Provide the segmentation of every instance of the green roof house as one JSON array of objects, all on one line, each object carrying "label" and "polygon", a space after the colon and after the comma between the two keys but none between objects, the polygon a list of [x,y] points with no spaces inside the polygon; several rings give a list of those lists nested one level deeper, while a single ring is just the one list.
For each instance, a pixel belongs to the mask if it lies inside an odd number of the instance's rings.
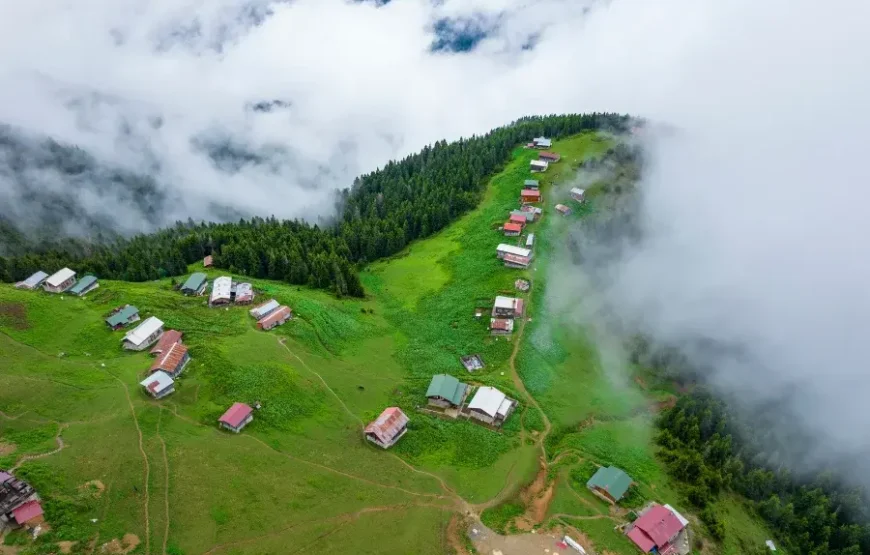
[{"label": "green roof house", "polygon": [[140,320],[138,309],[135,306],[127,305],[116,310],[105,320],[107,324],[112,330],[116,330],[136,321]]},{"label": "green roof house", "polygon": [[75,285],[70,288],[67,292],[78,296],[83,296],[90,291],[99,287],[99,285],[96,277],[92,275],[86,275],[79,280]]},{"label": "green roof house", "polygon": [[452,376],[444,374],[440,374],[433,377],[426,394],[431,405],[447,408],[460,406],[463,402],[468,393],[469,388],[467,384],[462,383],[456,378]]},{"label": "green roof house", "polygon": [[611,503],[614,504],[624,497],[632,483],[632,479],[622,470],[612,466],[608,467],[600,467],[597,471],[587,483],[587,487],[594,493]]},{"label": "green roof house", "polygon": [[207,276],[203,273],[198,272],[192,274],[182,286],[181,291],[186,295],[201,295],[205,289],[207,284]]}]

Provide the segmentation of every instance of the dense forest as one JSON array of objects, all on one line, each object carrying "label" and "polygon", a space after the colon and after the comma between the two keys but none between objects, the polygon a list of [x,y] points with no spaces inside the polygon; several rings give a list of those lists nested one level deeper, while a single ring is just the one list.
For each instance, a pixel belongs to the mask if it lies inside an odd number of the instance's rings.
[{"label": "dense forest", "polygon": [[675,407],[664,412],[658,421],[659,431],[657,441],[662,446],[661,455],[673,475],[687,486],[689,500],[701,510],[700,515],[713,534],[720,539],[725,529],[711,505],[722,492],[731,491],[741,494],[753,503],[758,513],[777,533],[778,539],[789,552],[811,555],[856,555],[870,552],[870,514],[864,492],[847,485],[826,474],[813,477],[796,477],[782,465],[772,467],[765,462],[770,459],[765,451],[773,448],[764,437],[765,427],[745,425],[729,412],[725,404],[702,389],[680,398]]},{"label": "dense forest", "polygon": [[251,276],[275,279],[329,290],[338,295],[362,296],[364,292],[356,272],[360,264],[395,254],[412,241],[433,234],[478,204],[489,178],[507,162],[516,145],[540,135],[557,138],[589,130],[626,131],[632,120],[626,115],[597,113],[589,114],[524,118],[488,133],[450,143],[440,141],[415,154],[356,179],[351,187],[337,193],[338,219],[331,225],[323,227],[302,222],[257,218],[222,224],[185,222],[153,234],[88,242],[74,239],[32,244],[9,223],[0,221],[0,237],[10,255],[0,258],[0,281],[17,281],[37,270],[51,272],[65,266],[111,279],[142,281],[186,273],[186,265],[212,253],[216,267]]}]

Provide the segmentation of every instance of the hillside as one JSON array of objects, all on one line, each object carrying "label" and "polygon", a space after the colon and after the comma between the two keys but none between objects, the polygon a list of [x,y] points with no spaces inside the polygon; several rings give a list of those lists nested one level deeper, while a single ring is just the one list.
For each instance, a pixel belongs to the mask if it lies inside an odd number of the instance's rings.
[{"label": "hillside", "polygon": [[[613,376],[592,334],[572,320],[569,308],[552,302],[553,265],[570,223],[596,209],[595,187],[588,205],[567,217],[558,216],[552,205],[567,201],[566,188],[583,162],[603,156],[619,139],[603,133],[584,133],[554,143],[562,160],[541,176],[544,218],[529,227],[537,236],[535,264],[527,271],[506,269],[494,255],[496,245],[506,240],[497,229],[514,207],[534,151],[517,147],[509,164],[483,187],[480,204],[433,236],[413,243],[394,257],[368,265],[359,275],[367,297],[344,300],[312,288],[264,279],[251,280],[261,297],[273,297],[293,308],[296,318],[271,332],[258,331],[244,307],[208,309],[203,298],[182,297],[167,278],[139,283],[105,280],[84,299],[0,288],[0,468],[14,467],[42,493],[51,530],[37,541],[39,550],[64,540],[82,553],[132,534],[139,541],[131,553],[196,554],[246,554],[324,552],[440,554],[470,549],[462,527],[468,524],[514,534],[538,548],[553,547],[543,530],[567,530],[595,553],[634,554],[636,548],[612,528],[627,517],[590,494],[584,484],[596,465],[618,465],[639,484],[629,506],[653,499],[685,509],[701,538],[708,535],[654,453],[653,417],[675,394],[666,386],[651,388],[627,375]],[[153,359],[121,350],[122,332],[109,332],[102,320],[114,306],[130,303],[181,331],[193,357],[173,396],[152,402],[137,385]],[[492,430],[464,419],[443,419],[420,410],[431,376],[445,372],[471,384],[497,386],[519,402],[501,430]],[[735,555],[771,536],[736,497],[720,501],[729,540],[721,546],[705,540],[706,551]],[[529,320],[521,322],[512,339],[490,337],[487,318],[474,319],[475,307],[489,307],[498,293],[524,297]],[[399,405],[411,418],[408,433],[388,452],[363,440],[362,427],[390,405]],[[254,421],[239,436],[218,430],[216,419],[234,401],[261,402]],[[480,354],[486,368],[471,375],[459,364],[460,355]],[[521,276],[533,282],[530,294],[517,293],[513,282]],[[210,279],[228,273],[209,269]],[[8,541],[27,543],[19,534]]]}]

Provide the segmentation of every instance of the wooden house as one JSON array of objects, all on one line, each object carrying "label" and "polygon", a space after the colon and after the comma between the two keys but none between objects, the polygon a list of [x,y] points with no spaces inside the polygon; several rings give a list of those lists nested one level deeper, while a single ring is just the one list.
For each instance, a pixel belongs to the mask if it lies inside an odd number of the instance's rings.
[{"label": "wooden house", "polygon": [[113,330],[118,330],[130,324],[140,320],[138,309],[134,306],[130,305],[126,305],[115,310],[105,320],[106,324]]},{"label": "wooden house", "polygon": [[541,201],[541,195],[540,190],[536,189],[523,189],[521,192],[521,202],[535,203]]},{"label": "wooden house", "polygon": [[407,431],[408,417],[397,407],[389,407],[382,412],[374,421],[367,425],[364,432],[367,440],[385,449],[389,448],[397,442]]},{"label": "wooden house", "polygon": [[236,402],[219,418],[219,426],[235,433],[239,433],[243,428],[253,420],[253,409],[247,404]]},{"label": "wooden house", "polygon": [[584,202],[585,198],[585,190],[575,187],[570,190],[570,195],[573,200],[580,203]]},{"label": "wooden house", "polygon": [[129,350],[141,351],[153,344],[159,339],[163,332],[164,322],[153,316],[146,319],[134,329],[128,332],[123,339],[123,348]]},{"label": "wooden house", "polygon": [[445,374],[438,374],[433,377],[427,390],[428,404],[444,408],[458,407],[462,405],[469,391],[469,386],[461,382],[455,377]]},{"label": "wooden house", "polygon": [[185,282],[180,289],[182,293],[188,296],[197,296],[203,293],[208,283],[206,274],[199,272],[195,272]]},{"label": "wooden house", "polygon": [[520,223],[508,222],[503,225],[503,231],[505,236],[518,236],[521,234],[523,227]]},{"label": "wooden house", "polygon": [[162,371],[174,379],[178,377],[190,360],[190,356],[187,347],[180,343],[175,343],[164,352],[159,354],[150,369],[151,372]]},{"label": "wooden house", "polygon": [[511,335],[514,328],[514,320],[509,318],[491,318],[490,323],[490,331],[492,336],[498,336]]},{"label": "wooden house", "polygon": [[236,284],[234,302],[239,305],[249,304],[253,301],[255,296],[252,285],[246,282]]},{"label": "wooden house", "polygon": [[625,495],[632,483],[632,479],[622,470],[612,466],[606,467],[599,467],[595,474],[587,481],[587,488],[599,497],[612,504],[616,504]]},{"label": "wooden house", "polygon": [[531,160],[530,163],[530,168],[531,172],[536,173],[544,172],[548,169],[549,163],[544,160]]},{"label": "wooden house", "polygon": [[280,306],[279,308],[257,322],[257,327],[263,330],[270,330],[284,323],[292,317],[292,310],[286,306]]},{"label": "wooden house", "polygon": [[89,292],[99,287],[99,284],[96,277],[92,275],[86,275],[67,290],[71,294],[79,296],[84,296]]},{"label": "wooden house", "polygon": [[523,299],[503,296],[497,296],[495,299],[491,315],[494,318],[519,318],[523,316],[524,310],[524,303]]},{"label": "wooden house", "polygon": [[144,388],[147,393],[155,399],[161,399],[169,395],[174,392],[174,381],[169,375],[162,371],[158,371],[151,374],[139,384]]},{"label": "wooden house", "polygon": [[570,215],[572,211],[571,210],[568,206],[561,204],[557,204],[555,207],[556,211],[563,215]]},{"label": "wooden house", "polygon": [[543,151],[538,154],[538,159],[546,161],[549,163],[553,163],[558,162],[561,158],[559,154],[554,152],[548,151]]},{"label": "wooden house", "polygon": [[34,290],[43,284],[48,277],[48,273],[41,271],[37,271],[26,279],[15,284],[15,287],[21,289]]},{"label": "wooden house", "polygon": [[505,267],[517,269],[526,269],[530,266],[531,260],[531,256],[524,256],[508,254],[503,257],[504,265]]},{"label": "wooden house", "polygon": [[72,270],[68,268],[63,268],[46,279],[43,285],[44,290],[51,293],[62,293],[71,287],[75,282],[76,273]]},{"label": "wooden house", "polygon": [[221,276],[213,280],[212,289],[209,299],[209,306],[216,306],[228,304],[232,301],[232,281],[231,277],[225,276]]},{"label": "wooden house", "polygon": [[507,418],[515,407],[516,401],[507,397],[504,393],[493,387],[486,386],[478,388],[468,406],[468,412],[471,417],[491,425],[500,426]]}]

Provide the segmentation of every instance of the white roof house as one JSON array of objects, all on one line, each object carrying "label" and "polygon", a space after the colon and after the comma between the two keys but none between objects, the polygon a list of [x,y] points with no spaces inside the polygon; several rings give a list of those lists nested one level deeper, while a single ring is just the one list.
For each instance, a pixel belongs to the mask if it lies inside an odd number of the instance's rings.
[{"label": "white roof house", "polygon": [[547,169],[549,165],[547,161],[541,160],[531,160],[530,163],[530,167],[534,170],[538,170],[543,171]]},{"label": "white roof house", "polygon": [[477,409],[494,418],[498,416],[504,417],[508,414],[513,403],[505,394],[495,388],[487,386],[479,387],[467,408],[470,409]]},{"label": "white roof house", "polygon": [[522,256],[527,257],[531,255],[531,250],[507,244],[499,244],[497,248],[497,252],[504,254],[512,254],[518,256]]},{"label": "white roof house", "polygon": [[61,285],[68,280],[76,275],[76,272],[68,268],[63,268],[46,279],[45,283],[51,287],[57,287]]},{"label": "white roof house", "polygon": [[143,380],[140,385],[149,391],[150,394],[155,397],[168,388],[173,387],[174,381],[165,371],[156,371]]},{"label": "white roof house", "polygon": [[494,306],[495,308],[499,308],[513,310],[516,308],[517,303],[518,299],[510,297],[502,296],[496,296]]},{"label": "white roof house", "polygon": [[583,196],[586,190],[578,188],[575,187],[570,190],[571,195]]},{"label": "white roof house", "polygon": [[151,336],[164,325],[164,322],[153,316],[143,321],[140,325],[126,334],[124,340],[136,345],[141,345]]},{"label": "white roof house", "polygon": [[535,237],[534,233],[529,233],[526,239],[526,246],[528,247],[532,247],[534,243]]},{"label": "white roof house", "polygon": [[210,302],[213,303],[217,301],[224,301],[229,302],[231,298],[232,278],[225,276],[221,276],[213,280],[212,290],[210,298]]},{"label": "white roof house", "polygon": [[538,137],[533,139],[533,142],[536,146],[548,148],[551,147],[552,143],[551,139],[543,137]]},{"label": "white roof house", "polygon": [[264,316],[268,315],[270,313],[279,308],[280,304],[277,300],[273,299],[261,305],[254,308],[249,311],[252,316],[258,320]]}]

